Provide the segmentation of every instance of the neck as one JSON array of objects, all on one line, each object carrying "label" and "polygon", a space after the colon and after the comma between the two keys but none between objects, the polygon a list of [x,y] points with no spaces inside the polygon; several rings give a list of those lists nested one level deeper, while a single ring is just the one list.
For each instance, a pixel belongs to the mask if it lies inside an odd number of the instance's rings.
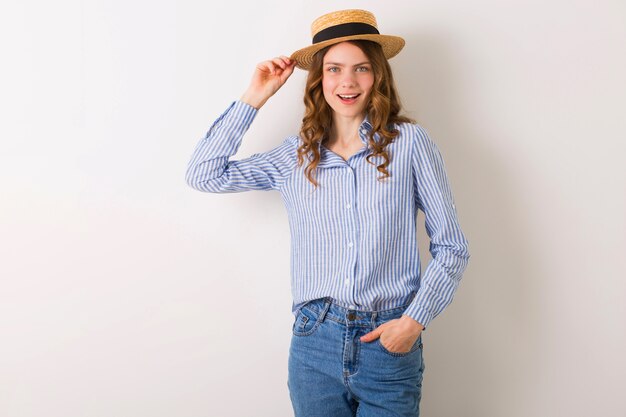
[{"label": "neck", "polygon": [[336,143],[344,145],[348,145],[356,141],[360,141],[358,133],[359,127],[365,118],[365,114],[354,116],[342,116],[335,113],[333,117],[333,124],[331,130],[329,143]]}]

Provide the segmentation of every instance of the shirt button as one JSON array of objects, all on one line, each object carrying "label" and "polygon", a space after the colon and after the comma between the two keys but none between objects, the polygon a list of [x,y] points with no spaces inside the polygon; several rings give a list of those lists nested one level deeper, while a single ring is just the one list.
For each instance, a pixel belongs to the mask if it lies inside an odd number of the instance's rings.
[{"label": "shirt button", "polygon": [[365,135],[367,134],[367,130],[365,129],[361,129],[361,133]]},{"label": "shirt button", "polygon": [[349,308],[351,309],[355,309],[357,308],[353,305],[350,305]]},{"label": "shirt button", "polygon": [[348,247],[353,247],[353,243],[351,242],[349,242],[348,245]]},{"label": "shirt button", "polygon": [[349,203],[347,204],[346,205],[346,209],[350,209],[351,208],[351,204]]},{"label": "shirt button", "polygon": [[349,286],[350,282],[350,279],[348,278],[344,280],[344,284],[347,286]]}]

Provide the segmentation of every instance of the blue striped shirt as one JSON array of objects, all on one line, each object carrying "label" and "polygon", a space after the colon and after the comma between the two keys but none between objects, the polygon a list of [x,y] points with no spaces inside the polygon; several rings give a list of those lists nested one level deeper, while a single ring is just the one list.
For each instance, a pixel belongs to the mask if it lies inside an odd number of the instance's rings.
[{"label": "blue striped shirt", "polygon": [[[366,134],[372,127],[367,116],[360,125],[359,136],[365,146],[347,160],[320,144],[321,159],[316,174],[319,185],[316,191],[304,174],[307,158],[302,166],[297,166],[297,149],[302,139],[297,135],[289,136],[273,149],[238,160],[231,160],[259,110],[240,100],[235,100],[213,123],[204,138],[199,141],[189,161],[185,179],[188,185],[199,191],[214,193],[228,193],[252,190],[278,190],[287,209],[291,238],[291,289],[293,298],[292,311],[294,315],[301,306],[309,300],[330,296],[337,303],[347,308],[361,310],[382,310],[410,304],[403,313],[426,326],[450,304],[469,259],[468,242],[459,225],[453,195],[447,178],[443,159],[436,145],[419,124],[404,123],[395,125],[400,133],[386,148],[392,161],[388,167],[391,176],[381,182],[376,177],[384,175],[365,159],[370,152]],[[422,275],[418,247],[416,220],[418,209],[424,211],[432,258]],[[379,165],[383,158],[377,157],[371,161]]]}]

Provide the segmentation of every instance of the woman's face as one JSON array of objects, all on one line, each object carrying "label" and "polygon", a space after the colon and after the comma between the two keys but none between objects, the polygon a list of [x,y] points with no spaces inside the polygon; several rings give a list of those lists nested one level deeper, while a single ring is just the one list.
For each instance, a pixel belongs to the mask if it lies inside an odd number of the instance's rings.
[{"label": "woman's face", "polygon": [[[348,117],[361,117],[365,115],[366,108],[374,81],[374,75],[368,58],[360,48],[347,42],[342,42],[332,46],[325,55],[323,61],[323,76],[322,80],[324,97],[336,114]],[[342,99],[339,95],[358,96],[350,99]]]}]

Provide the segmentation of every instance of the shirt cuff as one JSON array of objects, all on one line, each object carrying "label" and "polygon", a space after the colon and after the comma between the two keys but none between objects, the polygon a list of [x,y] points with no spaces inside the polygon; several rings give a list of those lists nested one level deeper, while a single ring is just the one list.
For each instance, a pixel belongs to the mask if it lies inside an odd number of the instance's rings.
[{"label": "shirt cuff", "polygon": [[235,105],[239,107],[237,108],[248,108],[248,111],[252,111],[255,113],[259,111],[260,110],[245,102],[240,99],[238,99],[234,101]]},{"label": "shirt cuff", "polygon": [[416,299],[404,310],[403,314],[408,316],[412,318],[424,326],[423,332],[426,329],[432,320],[433,316],[425,306],[416,303],[417,299]]}]

